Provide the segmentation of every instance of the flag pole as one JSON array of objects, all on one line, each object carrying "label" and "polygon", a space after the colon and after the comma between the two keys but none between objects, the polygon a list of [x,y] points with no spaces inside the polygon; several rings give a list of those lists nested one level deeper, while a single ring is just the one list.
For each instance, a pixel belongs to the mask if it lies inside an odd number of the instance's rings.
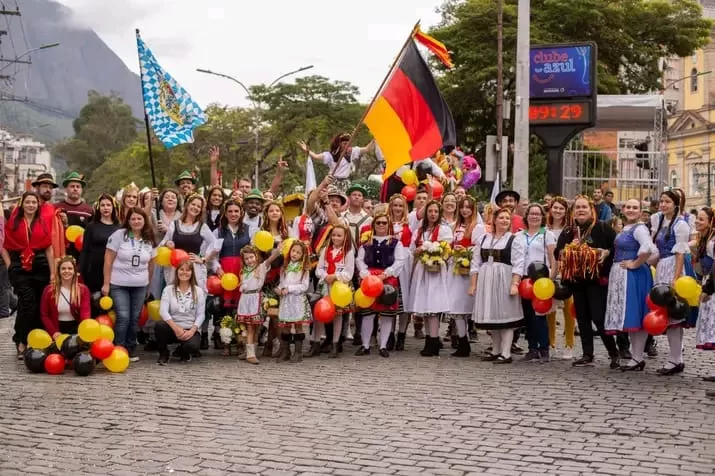
[{"label": "flag pole", "polygon": [[[141,88],[142,92],[142,96],[144,113],[144,119],[146,132],[150,166],[151,171],[152,187],[156,189],[156,181],[152,147],[151,138],[150,127],[148,115],[146,111],[146,99],[145,99],[143,83]],[[136,37],[140,39],[140,30],[136,28]],[[141,58],[139,58],[140,74],[140,81],[142,72],[141,74],[142,67],[141,62]]]},{"label": "flag pole", "polygon": [[[368,106],[364,111],[362,116],[354,128],[352,132],[345,148],[346,150],[351,146],[353,139],[375,102],[382,92],[385,85],[391,76],[396,66],[402,57],[404,51],[413,39],[415,34],[418,30],[420,25],[420,19],[415,24],[406,40],[399,51],[392,64]],[[344,154],[342,154],[331,171],[331,175],[334,175],[338,167],[344,158]]]}]

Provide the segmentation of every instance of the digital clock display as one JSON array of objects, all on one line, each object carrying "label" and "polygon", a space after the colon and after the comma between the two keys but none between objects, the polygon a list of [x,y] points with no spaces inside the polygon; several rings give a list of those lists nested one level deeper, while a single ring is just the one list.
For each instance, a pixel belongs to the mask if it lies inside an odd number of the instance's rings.
[{"label": "digital clock display", "polygon": [[548,125],[567,124],[589,124],[591,120],[591,103],[587,101],[582,102],[541,102],[529,104],[529,120],[531,125],[550,124]]}]

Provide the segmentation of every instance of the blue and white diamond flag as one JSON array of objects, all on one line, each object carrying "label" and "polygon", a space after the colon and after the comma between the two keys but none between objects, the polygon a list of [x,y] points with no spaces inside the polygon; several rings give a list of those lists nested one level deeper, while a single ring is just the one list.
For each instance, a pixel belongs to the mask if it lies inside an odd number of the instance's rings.
[{"label": "blue and white diamond flag", "polygon": [[158,63],[153,54],[140,37],[137,30],[137,44],[144,103],[144,107],[154,134],[168,149],[181,144],[193,142],[193,130],[205,123],[207,119],[203,110],[179,84]]}]

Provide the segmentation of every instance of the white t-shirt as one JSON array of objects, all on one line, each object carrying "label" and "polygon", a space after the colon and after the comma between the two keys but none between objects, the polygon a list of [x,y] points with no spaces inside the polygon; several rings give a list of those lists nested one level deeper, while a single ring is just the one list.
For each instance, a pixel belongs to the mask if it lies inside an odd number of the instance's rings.
[{"label": "white t-shirt", "polygon": [[262,222],[262,216],[259,212],[259,214],[255,216],[257,217],[251,218],[246,214],[243,219],[243,223],[248,227],[249,233],[249,237],[252,239],[256,232],[260,229]]},{"label": "white t-shirt", "polygon": [[110,284],[119,286],[136,287],[147,286],[149,282],[148,266],[150,261],[156,256],[156,250],[151,244],[140,239],[130,238],[126,229],[119,229],[110,236],[107,242],[107,249],[114,251],[116,254],[112,267]]},{"label": "white t-shirt", "polygon": [[[341,160],[340,164],[334,174],[333,174],[336,179],[346,179],[350,177],[353,162],[359,158],[361,154],[361,148],[355,146],[351,148],[350,161],[345,160]],[[330,152],[326,151],[323,154],[323,163],[332,170],[332,169],[336,164],[336,160]]]}]

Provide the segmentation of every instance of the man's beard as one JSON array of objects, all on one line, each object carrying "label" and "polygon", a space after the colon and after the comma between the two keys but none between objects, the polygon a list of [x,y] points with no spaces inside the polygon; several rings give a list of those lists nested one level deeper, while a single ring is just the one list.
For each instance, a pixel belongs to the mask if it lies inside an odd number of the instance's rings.
[{"label": "man's beard", "polygon": [[39,194],[40,198],[44,201],[47,202],[51,200],[52,194],[51,192],[44,192],[46,193]]}]

